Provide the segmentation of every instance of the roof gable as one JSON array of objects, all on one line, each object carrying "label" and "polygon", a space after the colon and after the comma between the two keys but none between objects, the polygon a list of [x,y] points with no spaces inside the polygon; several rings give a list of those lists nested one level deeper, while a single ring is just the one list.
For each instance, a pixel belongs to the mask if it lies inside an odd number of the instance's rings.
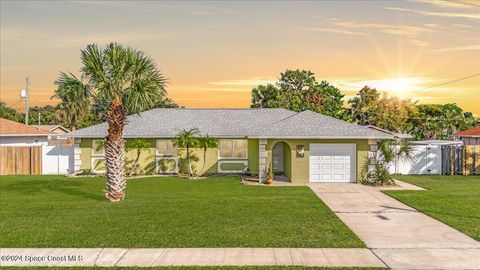
[{"label": "roof gable", "polygon": [[18,135],[22,136],[37,135],[50,135],[54,134],[53,132],[42,130],[34,126],[27,125],[6,119],[2,118],[0,118],[0,135],[3,136],[9,136]]}]

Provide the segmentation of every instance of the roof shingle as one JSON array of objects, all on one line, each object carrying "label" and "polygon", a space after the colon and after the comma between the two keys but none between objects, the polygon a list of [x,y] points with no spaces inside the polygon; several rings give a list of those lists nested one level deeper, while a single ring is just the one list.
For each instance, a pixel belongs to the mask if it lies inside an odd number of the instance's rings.
[{"label": "roof shingle", "polygon": [[[185,129],[198,128],[201,133],[216,137],[240,137],[263,138],[394,138],[390,134],[360,126],[330,117],[309,111],[300,112],[298,113],[284,109],[163,109],[157,108],[138,114],[127,116],[128,123],[124,131],[124,137],[129,138],[154,137],[173,137]],[[97,125],[78,130],[67,135],[71,137],[105,137],[107,130],[107,123]]]},{"label": "roof shingle", "polygon": [[23,136],[28,135],[50,135],[55,134],[55,133],[48,131],[39,129],[35,126],[26,125],[24,124],[9,120],[2,118],[0,118],[0,136],[4,136],[23,135]]},{"label": "roof shingle", "polygon": [[463,137],[480,137],[480,127],[476,127],[476,128],[471,129],[459,132],[455,134],[454,135],[454,136]]}]

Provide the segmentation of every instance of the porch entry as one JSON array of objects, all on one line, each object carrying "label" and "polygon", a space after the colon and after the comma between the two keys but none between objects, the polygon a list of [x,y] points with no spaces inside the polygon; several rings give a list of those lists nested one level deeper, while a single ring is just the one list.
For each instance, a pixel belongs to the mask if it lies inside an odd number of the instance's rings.
[{"label": "porch entry", "polygon": [[279,181],[289,181],[290,173],[290,148],[286,143],[282,142],[278,142],[273,145],[272,151],[272,168],[274,175],[274,180]]},{"label": "porch entry", "polygon": [[274,173],[277,174],[283,174],[284,172],[284,142],[280,142],[275,144],[272,150],[272,168]]}]

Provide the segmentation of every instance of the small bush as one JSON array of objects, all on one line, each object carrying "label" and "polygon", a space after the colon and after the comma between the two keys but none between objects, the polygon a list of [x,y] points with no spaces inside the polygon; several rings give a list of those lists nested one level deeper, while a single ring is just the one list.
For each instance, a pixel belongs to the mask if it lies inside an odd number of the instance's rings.
[{"label": "small bush", "polygon": [[376,164],[378,165],[375,165],[375,170],[364,173],[362,178],[360,181],[362,184],[376,186],[380,186],[393,185],[395,184],[394,180],[386,167],[380,164]]}]

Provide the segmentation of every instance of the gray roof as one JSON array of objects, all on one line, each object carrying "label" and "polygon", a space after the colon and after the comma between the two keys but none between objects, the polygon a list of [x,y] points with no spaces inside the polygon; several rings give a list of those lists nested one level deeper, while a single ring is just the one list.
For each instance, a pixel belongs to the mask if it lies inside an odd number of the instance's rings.
[{"label": "gray roof", "polygon": [[[159,108],[136,114],[127,117],[128,123],[124,130],[124,138],[149,138],[173,137],[185,129],[198,128],[201,133],[216,137],[225,137],[276,138],[394,138],[390,134],[361,126],[309,111],[304,111],[298,113],[284,109],[189,109]],[[107,136],[107,124],[103,123],[69,133],[67,136],[80,138],[85,137],[95,138]]]},{"label": "gray roof", "polygon": [[401,139],[412,139],[413,137],[412,135],[407,133],[403,133],[393,132],[389,130],[383,129],[379,127],[372,125],[366,125],[367,128],[378,130],[392,135],[396,138]]}]

